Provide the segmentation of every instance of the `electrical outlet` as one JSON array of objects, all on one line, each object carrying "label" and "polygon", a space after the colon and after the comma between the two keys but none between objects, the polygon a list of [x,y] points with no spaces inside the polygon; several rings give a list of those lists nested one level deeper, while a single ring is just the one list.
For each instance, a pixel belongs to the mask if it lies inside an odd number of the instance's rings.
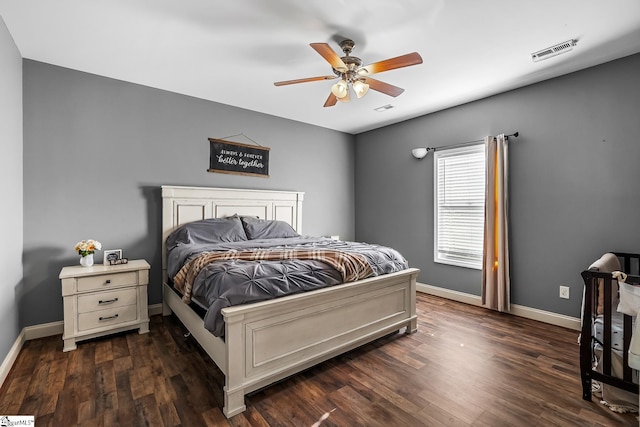
[{"label": "electrical outlet", "polygon": [[565,299],[569,299],[570,297],[570,288],[567,286],[560,286],[559,289],[559,297]]}]

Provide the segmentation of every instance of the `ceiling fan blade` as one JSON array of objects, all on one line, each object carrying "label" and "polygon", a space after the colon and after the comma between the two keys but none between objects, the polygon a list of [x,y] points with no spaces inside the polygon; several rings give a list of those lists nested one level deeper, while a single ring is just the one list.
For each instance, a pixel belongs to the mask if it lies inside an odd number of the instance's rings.
[{"label": "ceiling fan blade", "polygon": [[343,73],[348,71],[348,68],[339,56],[335,52],[327,43],[311,43],[310,46],[320,54],[326,61],[330,63],[333,68]]},{"label": "ceiling fan blade", "polygon": [[404,92],[404,89],[369,77],[366,77],[362,79],[365,83],[369,85],[369,88],[388,95],[393,97],[397,97],[399,95]]},{"label": "ceiling fan blade", "polygon": [[326,107],[330,107],[336,105],[337,101],[337,97],[332,93],[330,93],[329,97],[328,97],[323,106]]},{"label": "ceiling fan blade", "polygon": [[335,76],[322,76],[306,78],[292,80],[276,82],[273,84],[276,86],[281,86],[300,83],[310,82],[324,80],[331,80],[337,78],[337,76],[333,75]]},{"label": "ceiling fan blade", "polygon": [[421,57],[417,52],[407,54],[381,61],[361,67],[357,71],[357,75],[368,75],[381,72],[413,65],[421,64],[423,61]]}]

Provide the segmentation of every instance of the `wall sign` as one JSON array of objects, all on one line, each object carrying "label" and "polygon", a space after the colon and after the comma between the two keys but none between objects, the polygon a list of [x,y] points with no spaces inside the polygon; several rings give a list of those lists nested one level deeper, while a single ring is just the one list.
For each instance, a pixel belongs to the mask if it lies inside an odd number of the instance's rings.
[{"label": "wall sign", "polygon": [[235,174],[265,177],[269,177],[269,154],[270,148],[266,147],[239,143],[209,138],[210,144],[210,163],[208,172]]}]

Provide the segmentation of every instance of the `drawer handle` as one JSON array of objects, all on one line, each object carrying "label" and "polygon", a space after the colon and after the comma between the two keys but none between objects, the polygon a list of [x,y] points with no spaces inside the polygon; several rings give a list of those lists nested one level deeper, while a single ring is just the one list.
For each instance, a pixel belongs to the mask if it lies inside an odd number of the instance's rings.
[{"label": "drawer handle", "polygon": [[114,314],[116,315],[105,317],[99,317],[99,321],[108,320],[114,319],[118,317],[118,314]]},{"label": "drawer handle", "polygon": [[108,304],[113,303],[118,301],[118,299],[117,297],[109,300],[99,300],[98,304]]},{"label": "drawer handle", "polygon": [[111,282],[110,278],[109,280],[108,278],[105,283],[108,284],[112,283]]}]

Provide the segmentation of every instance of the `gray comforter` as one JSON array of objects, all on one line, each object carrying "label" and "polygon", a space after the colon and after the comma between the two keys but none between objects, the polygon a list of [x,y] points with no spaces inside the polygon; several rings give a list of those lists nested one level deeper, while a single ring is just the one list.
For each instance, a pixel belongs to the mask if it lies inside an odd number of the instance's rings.
[{"label": "gray comforter", "polygon": [[[208,308],[204,320],[205,327],[216,336],[224,336],[224,323],[220,310],[225,307],[261,301],[335,285],[342,283],[342,277],[339,272],[324,262],[313,260],[288,259],[273,261],[249,261],[237,260],[213,262],[199,272],[192,283],[191,297]],[[168,275],[172,280],[185,264],[200,254],[207,252],[230,251],[242,251],[250,249],[315,248],[335,250],[361,254],[370,266],[373,276],[399,271],[408,268],[407,262],[399,252],[391,248],[371,244],[337,241],[324,238],[299,237],[293,238],[255,240],[228,243],[208,244],[182,244],[168,250]]]}]

